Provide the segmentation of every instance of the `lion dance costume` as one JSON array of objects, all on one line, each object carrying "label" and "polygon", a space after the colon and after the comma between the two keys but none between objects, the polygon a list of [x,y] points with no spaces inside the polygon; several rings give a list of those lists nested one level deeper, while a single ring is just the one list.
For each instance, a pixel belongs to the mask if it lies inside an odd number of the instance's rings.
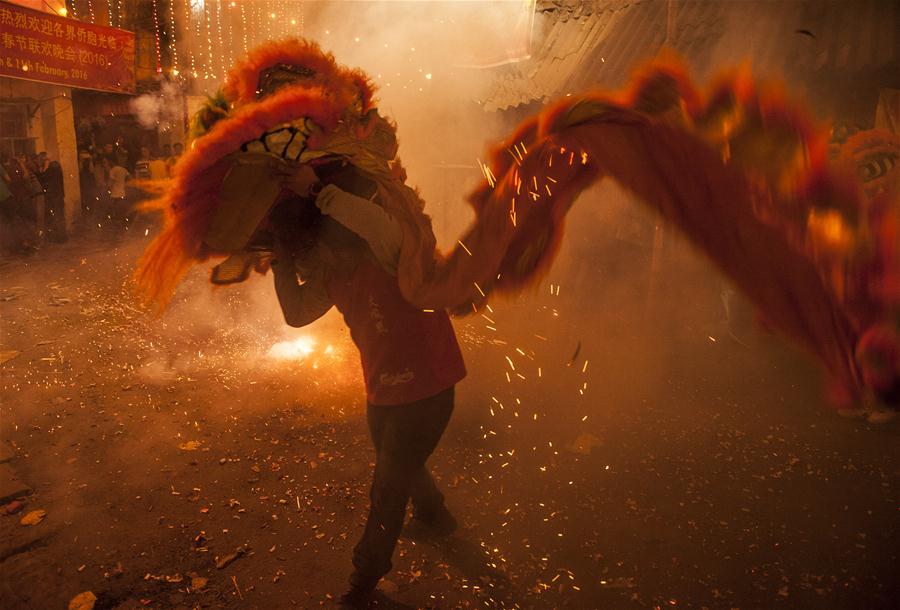
[{"label": "lion dance costume", "polygon": [[[374,108],[373,87],[363,72],[343,68],[311,42],[296,39],[264,44],[232,69],[220,94],[197,116],[194,145],[176,166],[172,185],[157,203],[165,210],[165,228],[146,250],[135,274],[139,291],[147,302],[163,308],[188,268],[212,257],[226,257],[245,272],[253,266],[252,238],[278,196],[279,187],[258,168],[267,162],[321,164],[341,160],[374,182],[384,208],[401,224],[404,233],[397,278],[404,298],[416,306],[462,313],[476,311],[494,294],[512,294],[537,281],[552,263],[562,240],[566,213],[584,188],[606,177],[614,179],[674,224],[751,299],[770,327],[806,349],[820,361],[829,375],[830,398],[841,407],[872,397],[894,407],[900,400],[900,210],[896,134],[866,132],[848,141],[838,162],[829,162],[827,133],[787,101],[781,90],[756,85],[743,70],[723,76],[705,93],[696,90],[679,62],[662,58],[642,69],[622,94],[573,94],[523,123],[496,148],[483,168],[484,182],[468,199],[477,216],[454,250],[440,255],[422,200],[405,183],[393,126]],[[261,98],[263,86],[274,93]],[[279,75],[290,75],[280,87]]]}]

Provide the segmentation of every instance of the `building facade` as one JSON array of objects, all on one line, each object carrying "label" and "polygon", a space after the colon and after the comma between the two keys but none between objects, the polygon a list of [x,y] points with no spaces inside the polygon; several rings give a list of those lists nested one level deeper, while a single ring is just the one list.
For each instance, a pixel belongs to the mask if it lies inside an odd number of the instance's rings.
[{"label": "building facade", "polygon": [[129,32],[72,19],[65,4],[56,0],[55,5],[45,1],[20,0],[16,2],[0,1],[0,157],[5,161],[24,154],[28,159],[44,151],[50,160],[60,162],[64,184],[64,214],[67,227],[71,225],[82,206],[79,178],[76,110],[72,92],[80,90],[116,91],[122,94],[133,93],[135,86],[134,63],[134,36]]}]

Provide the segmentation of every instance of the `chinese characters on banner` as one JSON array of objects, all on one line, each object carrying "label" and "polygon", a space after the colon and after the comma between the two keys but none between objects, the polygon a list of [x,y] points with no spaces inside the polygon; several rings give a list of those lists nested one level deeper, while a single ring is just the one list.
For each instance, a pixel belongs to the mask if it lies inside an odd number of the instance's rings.
[{"label": "chinese characters on banner", "polygon": [[135,92],[134,54],[136,50],[134,33],[118,29],[86,23],[30,9],[0,0],[0,75],[82,88],[127,93]]}]

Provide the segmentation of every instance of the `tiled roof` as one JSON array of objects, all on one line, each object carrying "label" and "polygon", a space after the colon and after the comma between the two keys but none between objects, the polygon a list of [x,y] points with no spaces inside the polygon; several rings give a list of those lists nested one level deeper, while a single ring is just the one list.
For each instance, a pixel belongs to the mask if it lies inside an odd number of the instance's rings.
[{"label": "tiled roof", "polygon": [[681,54],[701,75],[720,64],[733,64],[749,57],[756,72],[781,74],[787,77],[810,75],[825,71],[848,72],[889,65],[897,66],[900,75],[900,2],[888,0],[860,0],[839,2],[828,0],[762,1],[668,0],[539,0],[535,22],[535,46],[531,59],[494,70],[496,80],[482,102],[485,110],[492,111],[550,99],[594,86],[615,87],[623,82],[634,65],[654,56],[666,45]]}]

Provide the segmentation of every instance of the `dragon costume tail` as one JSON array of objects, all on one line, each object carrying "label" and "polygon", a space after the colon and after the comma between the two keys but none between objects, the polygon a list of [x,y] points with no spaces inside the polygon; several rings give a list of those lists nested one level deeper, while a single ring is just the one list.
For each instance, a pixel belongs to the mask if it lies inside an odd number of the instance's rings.
[{"label": "dragon costume tail", "polygon": [[470,199],[477,217],[457,248],[434,263],[422,263],[413,255],[401,257],[401,287],[409,301],[428,308],[444,307],[459,312],[476,310],[491,292],[514,293],[538,279],[550,266],[561,242],[566,213],[582,190],[599,179],[612,178],[673,223],[751,299],[771,327],[805,348],[824,364],[833,382],[832,398],[841,404],[861,398],[867,384],[857,353],[861,336],[893,315],[874,285],[890,285],[883,259],[891,256],[889,248],[879,253],[872,240],[873,209],[896,206],[896,198],[884,193],[880,204],[867,206],[855,178],[827,165],[825,132],[786,103],[778,89],[766,91],[754,87],[744,71],[722,79],[706,97],[693,88],[682,66],[670,60],[649,65],[624,94],[612,97],[599,94],[572,96],[525,122],[497,149],[484,169],[486,179]]}]

